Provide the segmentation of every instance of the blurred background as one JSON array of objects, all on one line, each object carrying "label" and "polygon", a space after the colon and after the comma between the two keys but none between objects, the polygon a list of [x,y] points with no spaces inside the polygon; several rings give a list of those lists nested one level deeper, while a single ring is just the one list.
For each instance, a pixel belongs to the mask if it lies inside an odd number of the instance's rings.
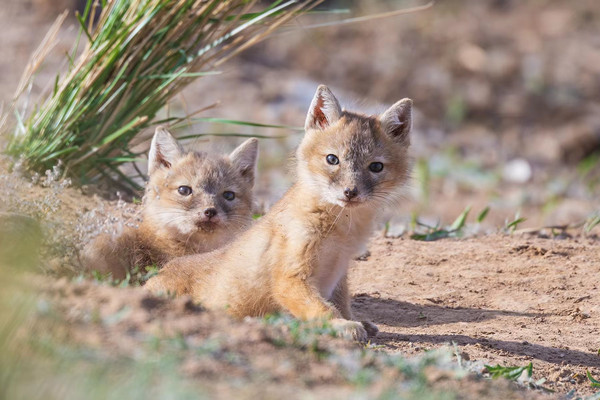
[{"label": "blurred background", "polygon": [[[205,117],[219,117],[301,128],[308,105],[319,82],[329,85],[345,107],[376,114],[403,97],[413,98],[416,110],[413,138],[414,174],[411,196],[400,210],[394,210],[398,224],[407,224],[413,214],[429,224],[450,223],[470,204],[475,214],[490,206],[485,227],[496,228],[520,216],[528,219],[518,227],[532,227],[580,223],[600,207],[600,41],[598,34],[600,11],[595,1],[503,0],[437,1],[432,8],[418,13],[340,25],[341,20],[360,16],[375,15],[422,4],[416,1],[339,1],[326,1],[317,9],[340,9],[340,13],[308,15],[298,19],[256,47],[219,67],[221,74],[198,79],[172,103],[167,113],[189,113],[218,102],[218,106],[199,115]],[[1,0],[0,21],[3,27],[0,46],[5,57],[0,65],[0,101],[9,103],[28,58],[41,41],[52,22],[65,9],[81,7],[77,0]],[[200,123],[178,128],[176,134],[233,133],[262,135],[275,137],[261,140],[260,177],[256,187],[262,210],[267,208],[287,189],[294,178],[287,167],[292,151],[301,138],[302,131]],[[60,41],[30,87],[32,99],[49,88],[77,32],[73,11],[59,33]],[[186,141],[188,146],[203,149],[229,150],[244,139],[208,137]]]}]

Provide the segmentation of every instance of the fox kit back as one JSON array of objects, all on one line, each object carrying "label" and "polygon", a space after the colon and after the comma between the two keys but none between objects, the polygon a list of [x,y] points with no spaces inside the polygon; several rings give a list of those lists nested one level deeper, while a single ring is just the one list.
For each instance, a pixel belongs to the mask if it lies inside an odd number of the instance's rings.
[{"label": "fox kit back", "polygon": [[166,291],[188,293],[208,307],[225,309],[234,316],[257,316],[276,311],[286,311],[299,318],[333,318],[332,323],[344,334],[361,340],[378,329],[369,322],[360,323],[352,320],[347,282],[347,272],[351,258],[370,236],[375,216],[384,208],[394,206],[402,197],[410,166],[408,153],[412,103],[409,99],[400,100],[380,116],[369,116],[342,110],[337,100],[327,87],[320,85],[311,104],[305,123],[305,136],[297,151],[297,181],[273,209],[237,240],[210,254],[177,258],[168,263],[160,274],[147,283],[147,288],[155,292]]},{"label": "fox kit back", "polygon": [[249,139],[228,155],[218,155],[192,151],[186,152],[165,128],[158,127],[150,148],[148,169],[149,179],[143,201],[142,220],[139,229],[127,228],[118,236],[100,235],[83,251],[83,260],[85,268],[103,273],[111,273],[114,278],[124,278],[128,270],[135,266],[162,265],[173,257],[214,250],[235,238],[251,222],[252,190],[257,153],[257,139]]}]

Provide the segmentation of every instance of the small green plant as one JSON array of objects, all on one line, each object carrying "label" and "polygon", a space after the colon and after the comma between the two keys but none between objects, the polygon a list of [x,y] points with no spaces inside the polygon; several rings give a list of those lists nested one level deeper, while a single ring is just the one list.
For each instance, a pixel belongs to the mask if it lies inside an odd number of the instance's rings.
[{"label": "small green plant", "polygon": [[334,337],[338,335],[338,333],[328,320],[324,320],[302,321],[287,315],[276,313],[278,314],[269,314],[262,319],[266,324],[284,327],[289,333],[291,337],[291,343],[285,336],[273,339],[273,343],[280,347],[290,346],[309,351],[319,359],[325,358],[330,353],[320,344],[319,337],[324,335]]},{"label": "small green plant", "polygon": [[590,382],[591,386],[596,388],[600,388],[600,381],[594,378],[588,369],[587,371],[586,369],[586,375],[588,379]]},{"label": "small green plant", "polygon": [[[113,279],[111,273],[103,274],[95,270],[91,272],[92,277],[96,282],[124,288],[127,287],[134,287],[139,286],[154,276],[158,274],[159,270],[158,266],[155,265],[145,266],[146,267],[135,266],[129,271],[127,273],[125,278],[121,280]],[[76,278],[81,280],[81,277]]]},{"label": "small green plant", "polygon": [[158,274],[159,270],[158,266],[153,265],[142,267],[135,265],[132,270],[127,272],[126,277],[120,283],[116,281],[115,285],[119,285],[120,287],[139,286],[148,280],[152,277]]},{"label": "small green plant", "polygon": [[594,228],[600,224],[600,212],[598,212],[587,218],[587,219],[584,224],[583,228],[586,233],[590,233]]},{"label": "small green plant", "polygon": [[481,224],[484,221],[488,214],[490,210],[490,208],[491,207],[487,206],[479,213],[476,219],[477,223]]},{"label": "small green plant", "polygon": [[511,380],[516,380],[520,378],[524,371],[528,372],[526,377],[531,378],[533,370],[533,364],[529,363],[528,365],[520,367],[515,366],[513,367],[508,367],[499,365],[493,366],[485,365],[486,370],[490,373],[492,379],[496,379],[502,377]]},{"label": "small green plant", "polygon": [[510,233],[514,233],[516,230],[519,224],[527,220],[523,217],[520,217],[520,213],[518,212],[517,212],[514,219],[510,222],[507,222],[504,227],[504,231]]},{"label": "small green plant", "polygon": [[323,335],[336,336],[337,332],[328,320],[302,321],[287,315],[276,313],[278,314],[269,314],[262,319],[269,325],[275,325],[286,326],[289,330],[293,338],[301,343],[303,338],[313,335]]},{"label": "small green plant", "polygon": [[111,273],[103,274],[97,270],[93,270],[91,273],[94,280],[98,282],[104,283],[108,282],[111,283],[113,282],[112,275]]},{"label": "small green plant", "polygon": [[600,174],[597,172],[600,171],[600,152],[595,152],[584,159],[578,164],[577,169],[580,177],[583,181],[591,193],[595,193],[597,188],[600,184]]},{"label": "small green plant", "polygon": [[472,207],[467,206],[463,212],[458,216],[449,228],[442,228],[439,223],[435,226],[429,226],[418,221],[418,217],[415,221],[415,225],[425,228],[425,233],[413,233],[410,239],[424,241],[433,241],[449,237],[457,237],[462,235],[466,223],[466,219]]}]

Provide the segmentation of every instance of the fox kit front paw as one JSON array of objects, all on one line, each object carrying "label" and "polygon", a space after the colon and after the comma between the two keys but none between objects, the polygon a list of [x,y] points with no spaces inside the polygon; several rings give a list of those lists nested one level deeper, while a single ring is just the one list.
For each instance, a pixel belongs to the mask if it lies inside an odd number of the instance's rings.
[{"label": "fox kit front paw", "polygon": [[366,330],[361,322],[354,321],[337,318],[331,320],[331,324],[336,331],[339,336],[346,339],[355,340],[362,342],[366,341],[368,337],[367,331]]},{"label": "fox kit front paw", "polygon": [[369,321],[361,321],[361,323],[365,329],[367,333],[369,338],[376,337],[379,331],[378,327],[376,325]]}]

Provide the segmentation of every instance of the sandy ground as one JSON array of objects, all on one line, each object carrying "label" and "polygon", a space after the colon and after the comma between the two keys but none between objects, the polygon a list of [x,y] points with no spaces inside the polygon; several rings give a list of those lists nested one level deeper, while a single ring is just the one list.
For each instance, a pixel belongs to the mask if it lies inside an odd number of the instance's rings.
[{"label": "sandy ground", "polygon": [[482,360],[491,365],[524,365],[533,362],[534,378],[547,378],[547,386],[559,392],[567,392],[573,388],[582,393],[593,392],[585,375],[586,369],[596,375],[600,374],[600,302],[597,277],[600,272],[600,242],[598,238],[544,239],[519,235],[510,236],[493,235],[462,240],[443,240],[435,242],[421,242],[405,239],[375,239],[370,248],[372,255],[365,261],[357,261],[351,273],[351,287],[354,294],[354,310],[359,319],[370,319],[380,327],[381,332],[374,342],[383,345],[387,351],[414,354],[455,342],[466,360]]}]

